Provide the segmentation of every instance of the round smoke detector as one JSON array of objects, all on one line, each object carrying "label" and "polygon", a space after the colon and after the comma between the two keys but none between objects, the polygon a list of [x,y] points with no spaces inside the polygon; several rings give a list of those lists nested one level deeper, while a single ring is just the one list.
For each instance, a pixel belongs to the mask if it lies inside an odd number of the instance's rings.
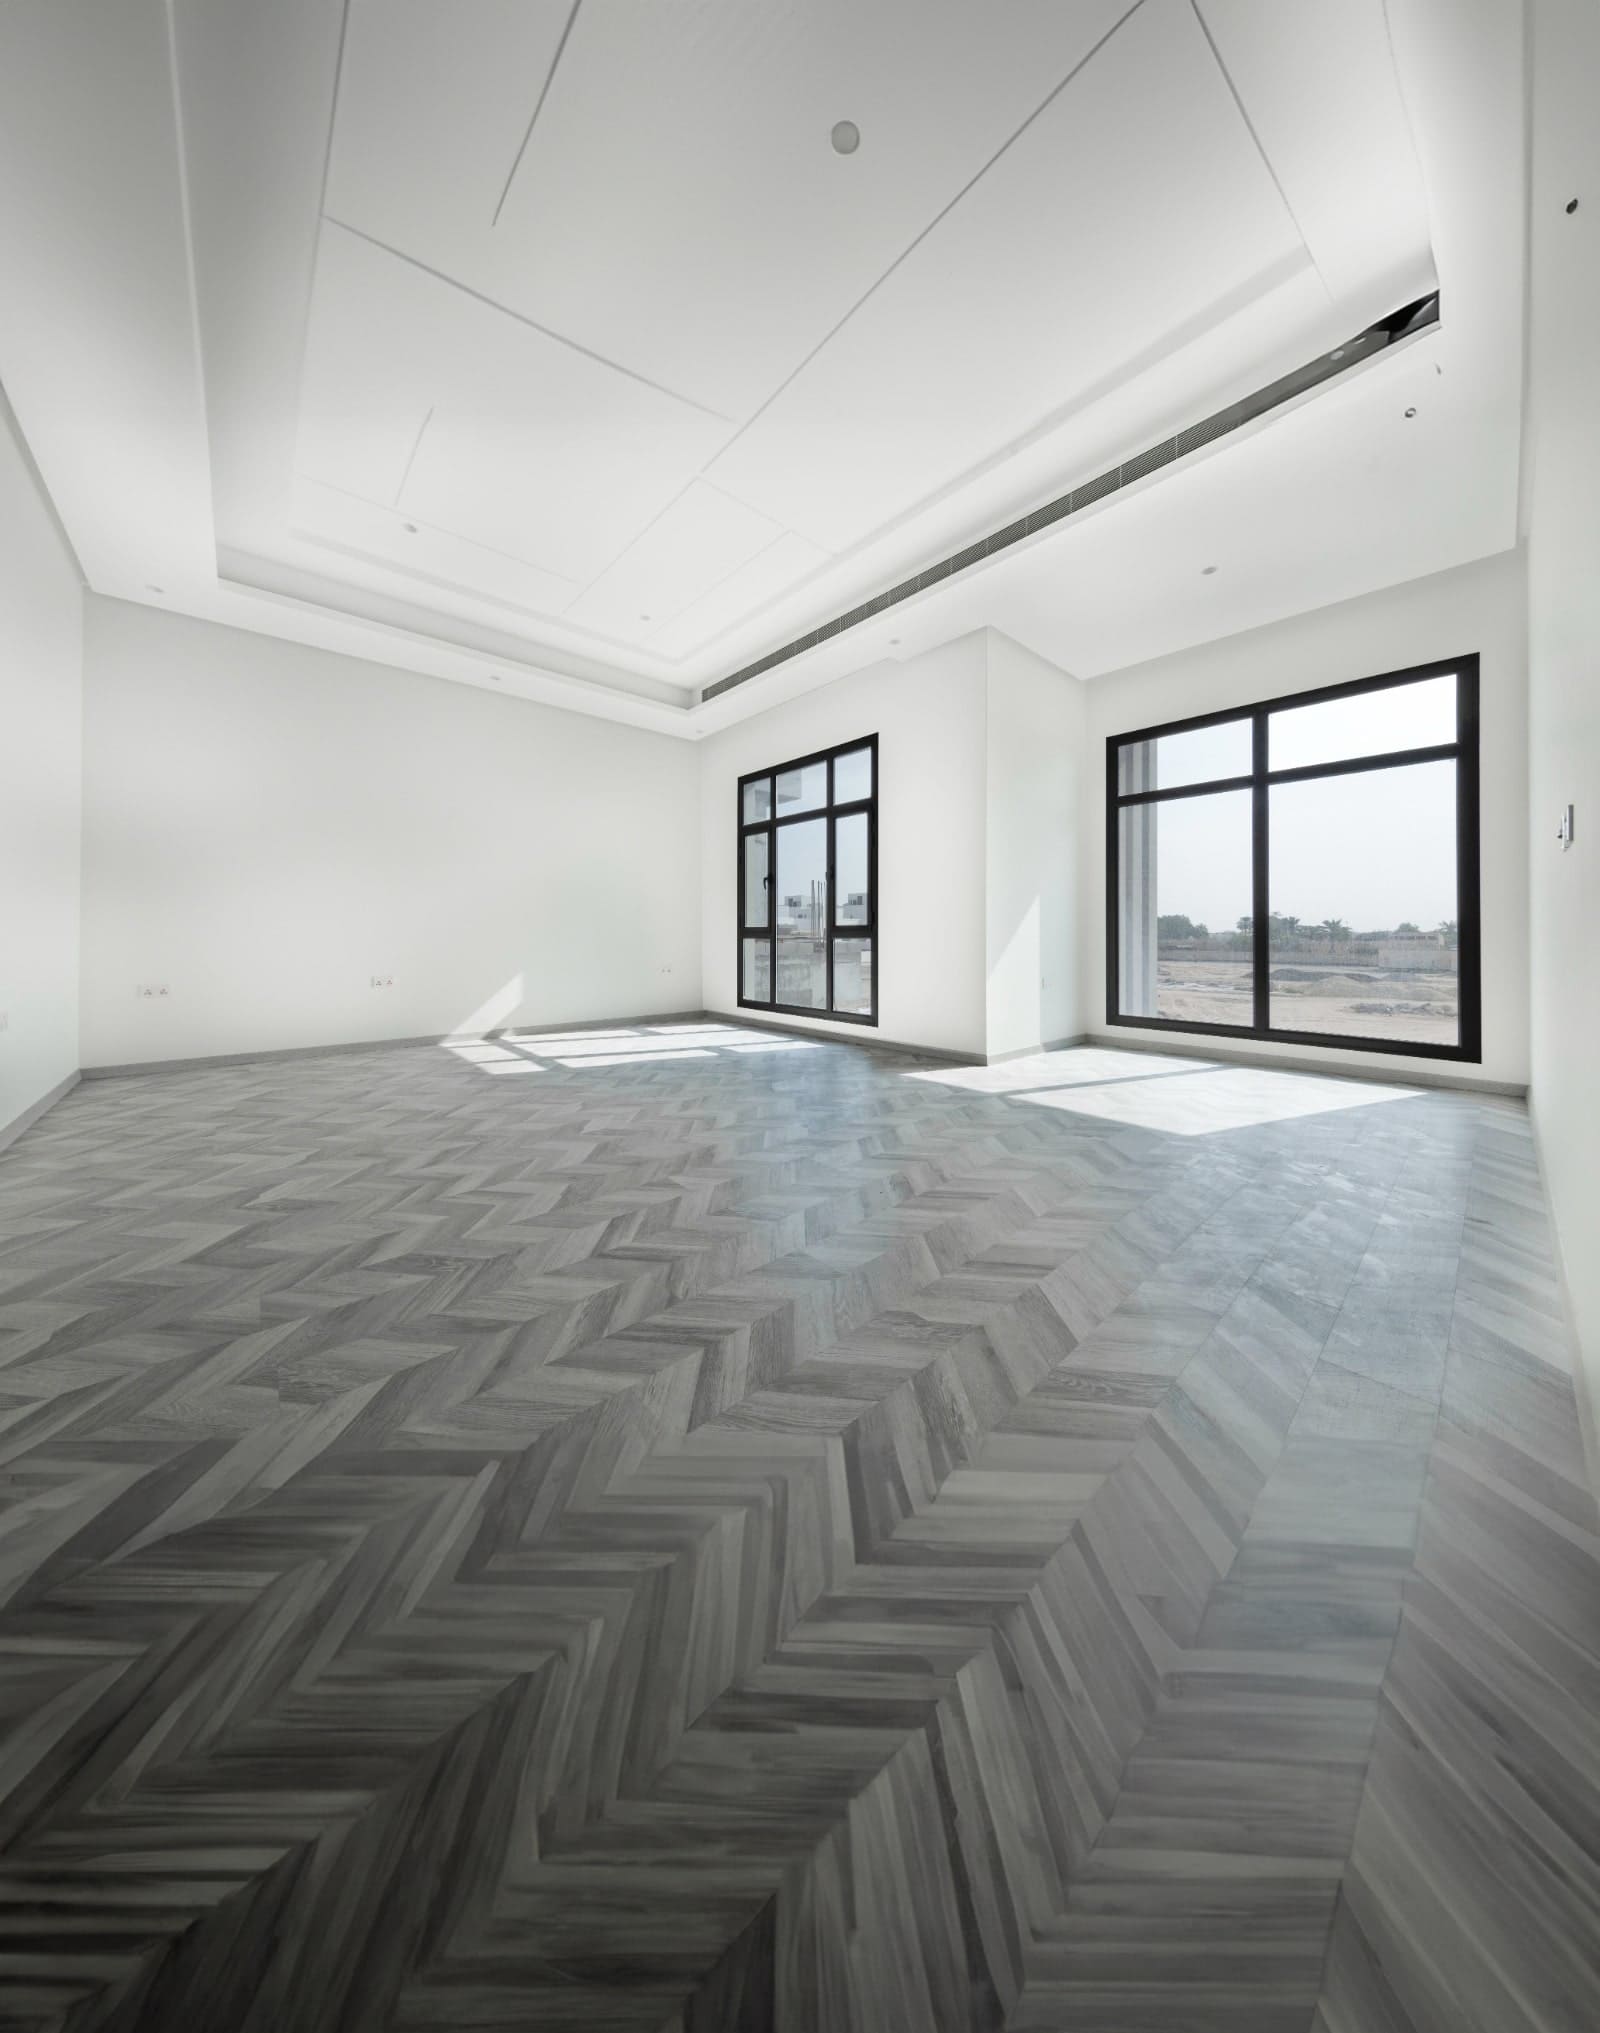
[{"label": "round smoke detector", "polygon": [[833,126],[830,137],[832,146],[835,152],[841,155],[852,155],[859,147],[861,138],[859,129],[853,121],[841,120]]}]

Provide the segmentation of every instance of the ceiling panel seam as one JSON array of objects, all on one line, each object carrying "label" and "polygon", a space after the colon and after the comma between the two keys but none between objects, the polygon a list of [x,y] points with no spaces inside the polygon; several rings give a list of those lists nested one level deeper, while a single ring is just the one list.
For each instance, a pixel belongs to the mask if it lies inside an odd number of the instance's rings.
[{"label": "ceiling panel seam", "polygon": [[686,394],[657,381],[508,306],[413,255],[333,214],[324,214],[325,221],[438,282],[563,347],[630,380],[718,422],[732,425],[735,420]]},{"label": "ceiling panel seam", "polygon": [[341,89],[343,81],[349,22],[350,0],[342,0],[339,32],[335,56],[334,78],[318,199],[318,217],[327,217],[327,201],[337,126]]},{"label": "ceiling panel seam", "polygon": [[[799,538],[801,534],[766,511],[754,507],[709,477],[703,468],[685,480],[674,495],[648,519],[592,577],[581,583],[572,605],[583,598],[634,550],[650,533],[696,486],[704,487],[753,516],[772,524],[777,533],[748,557],[739,562],[673,612],[657,618],[662,628],[686,614],[699,600],[708,598],[730,579],[788,536]],[[687,651],[668,659],[681,664]],[[589,624],[573,623],[581,629]],[[616,638],[602,637],[615,643]]]},{"label": "ceiling panel seam", "polygon": [[1231,72],[1213,36],[1200,0],[1191,0],[1191,5],[1201,32],[1256,151],[1311,261],[1311,265],[1330,303],[1334,300],[1332,293],[1313,254],[1296,210],[1263,143]]},{"label": "ceiling panel seam", "polygon": [[296,370],[295,415],[303,417],[305,409],[305,389],[324,225],[327,219],[327,204],[345,63],[351,0],[341,0],[339,28],[334,60],[333,79],[318,196],[316,220],[310,252],[310,262],[304,278],[305,293],[300,328],[300,340]]},{"label": "ceiling panel seam", "polygon": [[394,495],[393,506],[398,509],[424,436],[434,416],[437,404],[430,404],[419,426]]},{"label": "ceiling panel seam", "polygon": [[583,0],[573,0],[542,87],[491,219],[491,228],[497,227],[501,213],[513,186],[552,86]]}]

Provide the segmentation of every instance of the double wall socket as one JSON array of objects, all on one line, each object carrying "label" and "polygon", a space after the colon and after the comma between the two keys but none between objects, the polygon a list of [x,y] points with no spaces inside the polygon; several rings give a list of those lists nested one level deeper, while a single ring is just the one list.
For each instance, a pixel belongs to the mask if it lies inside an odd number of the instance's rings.
[{"label": "double wall socket", "polygon": [[395,986],[394,977],[386,975],[375,975],[369,976],[369,984],[372,989],[391,989]]},{"label": "double wall socket", "polygon": [[167,998],[170,992],[168,986],[164,984],[138,984],[134,991],[136,999],[160,999]]}]

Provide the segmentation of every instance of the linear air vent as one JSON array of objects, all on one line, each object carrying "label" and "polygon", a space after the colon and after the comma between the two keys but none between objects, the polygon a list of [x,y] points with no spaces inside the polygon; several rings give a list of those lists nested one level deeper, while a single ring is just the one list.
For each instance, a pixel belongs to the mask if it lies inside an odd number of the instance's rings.
[{"label": "linear air vent", "polygon": [[1382,351],[1439,322],[1439,297],[1437,291],[1406,305],[1338,347],[966,547],[701,690],[702,704],[882,613],[889,608],[1184,457],[1351,370]]}]

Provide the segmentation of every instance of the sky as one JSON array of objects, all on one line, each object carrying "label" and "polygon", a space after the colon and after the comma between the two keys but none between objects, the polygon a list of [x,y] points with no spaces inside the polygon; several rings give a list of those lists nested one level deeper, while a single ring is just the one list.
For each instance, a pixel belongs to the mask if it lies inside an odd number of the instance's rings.
[{"label": "sky", "polygon": [[[1439,762],[1272,787],[1270,795],[1270,909],[1312,924],[1337,916],[1354,930],[1387,929],[1407,920],[1427,931],[1456,916],[1455,764]],[[1159,914],[1183,914],[1215,931],[1230,930],[1251,910],[1250,793],[1238,791],[1173,801],[1158,808],[1157,887]],[[1269,767],[1284,768],[1454,740],[1454,680],[1447,678],[1274,714],[1269,723]],[[1163,787],[1249,771],[1249,719],[1157,741],[1157,783]]]}]

